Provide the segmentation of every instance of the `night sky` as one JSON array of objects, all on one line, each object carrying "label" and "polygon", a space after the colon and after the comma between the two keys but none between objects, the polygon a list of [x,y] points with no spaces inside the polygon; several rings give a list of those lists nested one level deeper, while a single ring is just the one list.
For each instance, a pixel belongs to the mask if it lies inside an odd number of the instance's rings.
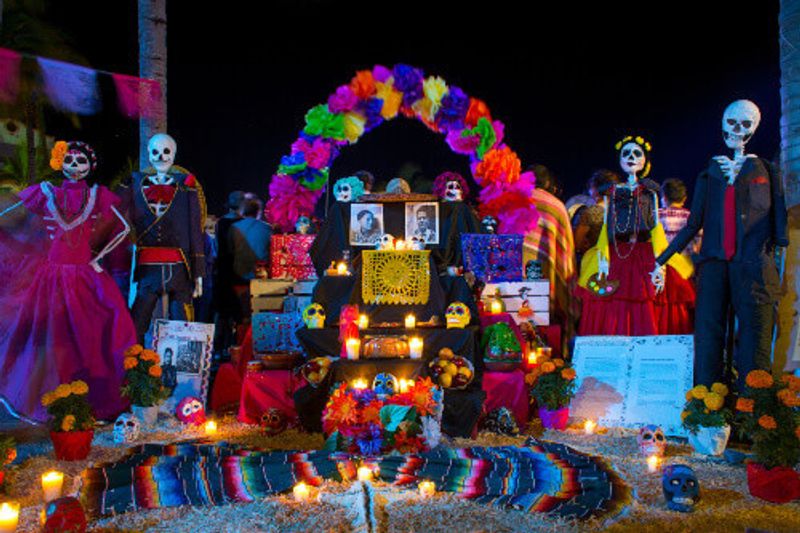
[{"label": "night sky", "polygon": [[[667,8],[620,2],[588,8],[572,1],[561,7],[539,7],[532,2],[485,2],[469,8],[466,2],[406,2],[362,4],[342,1],[282,0],[209,4],[174,0],[168,4],[168,81],[169,131],[179,142],[177,162],[193,171],[205,185],[212,213],[218,210],[230,189],[250,190],[266,196],[268,180],[303,126],[303,115],[361,69],[404,62],[441,77],[488,103],[494,117],[506,124],[506,143],[518,153],[524,166],[539,162],[553,169],[569,195],[579,193],[594,168],[618,168],[613,144],[626,133],[640,133],[653,143],[653,179],[679,177],[691,182],[710,156],[723,150],[719,124],[724,107],[735,98],[751,98],[762,108],[762,125],[748,148],[760,155],[774,159],[779,149],[778,1],[749,2],[745,12],[724,1],[700,13],[697,7],[714,2],[669,2]],[[331,169],[335,178],[364,167],[384,182],[410,167],[431,179],[446,168],[468,173],[466,157],[451,153],[443,139],[415,121],[399,117],[365,135],[357,145],[345,148]],[[135,74],[137,70],[136,1],[93,1],[55,3],[48,13],[95,68]],[[111,92],[101,115],[83,119],[79,130],[61,117],[51,116],[47,129],[61,137],[84,139],[96,145],[103,159],[102,173],[109,177],[124,167],[127,157],[137,159],[137,124],[117,114]]]}]

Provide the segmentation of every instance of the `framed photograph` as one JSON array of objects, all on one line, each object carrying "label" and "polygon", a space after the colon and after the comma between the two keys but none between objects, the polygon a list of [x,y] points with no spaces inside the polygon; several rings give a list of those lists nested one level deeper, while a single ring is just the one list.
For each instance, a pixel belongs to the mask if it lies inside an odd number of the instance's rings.
[{"label": "framed photograph", "polygon": [[439,244],[439,206],[438,202],[409,202],[405,204],[405,240],[408,241],[414,236],[423,238],[426,244]]},{"label": "framed photograph", "polygon": [[380,239],[384,232],[384,218],[383,205],[376,203],[352,203],[350,206],[350,235],[349,244],[359,246],[374,246]]},{"label": "framed photograph", "polygon": [[180,400],[187,396],[198,397],[205,405],[208,394],[208,384],[215,325],[195,322],[174,321],[159,319],[155,323],[154,344],[153,349],[159,354],[163,371],[162,379],[167,387],[174,387],[171,395],[162,405],[162,411],[172,413]]}]

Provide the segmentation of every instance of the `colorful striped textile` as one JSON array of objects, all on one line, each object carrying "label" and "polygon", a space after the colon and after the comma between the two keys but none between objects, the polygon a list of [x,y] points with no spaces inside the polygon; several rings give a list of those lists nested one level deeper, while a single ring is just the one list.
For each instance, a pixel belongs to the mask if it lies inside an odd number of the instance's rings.
[{"label": "colorful striped textile", "polygon": [[[130,455],[117,462],[99,465],[82,472],[81,498],[90,516],[100,516],[136,510],[185,505],[206,506],[238,502],[251,502],[264,497],[290,491],[299,480],[318,487],[324,479],[339,481],[355,479],[358,459],[344,454],[319,451],[303,452],[267,452],[240,448],[222,443],[212,444],[191,442],[174,445],[145,445],[130,449]],[[442,448],[420,454],[383,456],[369,461],[380,468],[380,478],[384,481],[416,490],[418,481],[425,479],[433,480],[439,491],[453,492],[463,497],[508,509],[546,513],[569,518],[612,517],[618,515],[631,500],[631,490],[603,460],[576,451],[564,445],[530,440],[525,447],[466,448],[462,449]]]}]

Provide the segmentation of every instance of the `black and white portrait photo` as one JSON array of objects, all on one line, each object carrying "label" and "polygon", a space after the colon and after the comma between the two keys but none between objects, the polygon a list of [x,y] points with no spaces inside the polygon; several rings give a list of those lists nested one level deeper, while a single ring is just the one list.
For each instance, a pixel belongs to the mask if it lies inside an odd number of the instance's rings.
[{"label": "black and white portrait photo", "polygon": [[383,204],[364,204],[354,203],[350,205],[351,216],[350,219],[350,237],[349,241],[351,245],[368,246],[373,246],[379,241],[384,231]]},{"label": "black and white portrait photo", "polygon": [[172,394],[162,406],[163,411],[170,412],[181,399],[187,396],[193,396],[205,401],[208,391],[208,383],[214,331],[214,325],[194,322],[172,321],[160,319],[156,321],[154,336],[154,349],[159,353],[163,370],[162,381],[166,387],[172,390]]},{"label": "black and white portrait photo", "polygon": [[414,237],[423,238],[426,244],[439,244],[439,204],[435,202],[408,202],[405,207],[405,240],[409,241]]}]

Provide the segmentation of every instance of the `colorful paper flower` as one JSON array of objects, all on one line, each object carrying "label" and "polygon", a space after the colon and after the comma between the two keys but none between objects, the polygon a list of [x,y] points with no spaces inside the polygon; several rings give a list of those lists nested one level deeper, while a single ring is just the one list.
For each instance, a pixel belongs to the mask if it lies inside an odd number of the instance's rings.
[{"label": "colorful paper flower", "polygon": [[482,100],[475,98],[470,98],[468,110],[464,121],[466,126],[470,128],[474,128],[480,118],[487,118],[491,123],[491,114],[487,105]]},{"label": "colorful paper flower", "polygon": [[475,136],[479,139],[478,145],[475,150],[478,159],[483,159],[486,152],[494,146],[497,140],[497,137],[492,123],[486,117],[481,117],[474,128],[463,130],[461,133],[462,137]]},{"label": "colorful paper flower", "polygon": [[343,85],[338,87],[334,94],[331,95],[328,100],[328,108],[331,113],[346,113],[354,108],[358,101],[358,96],[353,91],[349,85]]},{"label": "colorful paper flower", "polygon": [[397,116],[401,103],[402,105],[403,93],[395,89],[391,83],[378,83],[376,83],[376,98],[381,100],[383,102],[381,111],[381,115],[384,119],[389,120]]},{"label": "colorful paper flower", "polygon": [[521,172],[521,163],[516,153],[506,146],[492,149],[486,152],[482,161],[476,165],[475,172],[475,177],[479,184],[483,186],[493,183],[513,184],[519,179]]},{"label": "colorful paper flower", "polygon": [[403,105],[410,107],[419,99],[423,96],[423,74],[421,70],[406,64],[397,64],[393,69],[394,87],[403,93]]},{"label": "colorful paper flower", "polygon": [[442,131],[448,132],[455,129],[460,130],[464,128],[465,119],[470,103],[470,99],[463,90],[455,86],[450,86],[448,93],[443,96],[439,110],[436,116],[436,121]]},{"label": "colorful paper flower", "polygon": [[289,176],[275,175],[270,182],[269,191],[271,198],[267,204],[266,212],[268,221],[276,226],[282,231],[291,231],[294,227],[298,217],[302,215],[308,216],[313,212],[315,204],[321,194],[321,190],[313,191],[304,187]]},{"label": "colorful paper flower", "polygon": [[291,175],[299,173],[306,169],[307,163],[303,152],[298,152],[290,155],[282,157],[278,170],[278,174]]},{"label": "colorful paper flower", "polygon": [[367,132],[379,125],[383,122],[382,110],[384,103],[380,98],[368,98],[368,99],[361,101],[356,108],[361,115],[365,117],[366,121],[364,127],[364,132]]},{"label": "colorful paper flower", "polygon": [[331,139],[341,140],[345,140],[344,129],[344,115],[331,113],[327,105],[321,104],[311,109],[305,116],[306,126],[303,131],[309,135],[313,135]]},{"label": "colorful paper flower", "polygon": [[367,70],[362,70],[357,72],[350,82],[350,89],[359,99],[364,100],[374,95],[376,91],[375,80],[371,71]]},{"label": "colorful paper flower", "polygon": [[366,120],[362,115],[353,112],[345,113],[344,122],[344,130],[346,139],[352,144],[356,142],[364,132]]},{"label": "colorful paper flower", "polygon": [[302,137],[292,144],[291,150],[292,154],[302,153],[304,162],[310,167],[317,169],[321,169],[328,166],[335,148],[329,141],[321,138],[315,138],[311,141]]},{"label": "colorful paper flower", "polygon": [[476,152],[480,142],[480,138],[477,136],[463,136],[462,133],[467,130],[457,130],[453,129],[446,134],[446,141],[451,150],[457,153],[465,155],[472,155]]},{"label": "colorful paper flower", "polygon": [[382,443],[382,431],[380,426],[376,424],[370,424],[367,430],[357,441],[360,453],[363,455],[371,456],[380,454]]}]

